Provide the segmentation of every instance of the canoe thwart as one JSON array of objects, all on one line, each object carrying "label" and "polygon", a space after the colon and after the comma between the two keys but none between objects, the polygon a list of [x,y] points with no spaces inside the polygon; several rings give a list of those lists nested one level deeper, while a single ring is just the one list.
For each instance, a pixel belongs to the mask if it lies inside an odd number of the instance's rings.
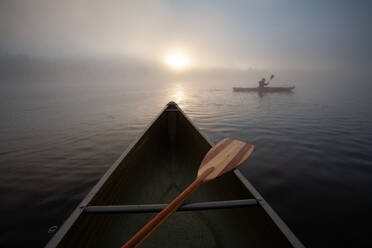
[{"label": "canoe thwart", "polygon": [[[103,206],[105,205],[99,206],[82,206],[83,213],[88,214],[93,214],[116,213],[146,213],[159,212],[168,205],[166,204],[146,204],[142,205],[111,205]],[[204,202],[196,203],[191,203],[182,205],[177,211],[182,211],[205,210],[215,209],[232,208],[237,208],[242,207],[253,206],[257,205],[257,199],[243,199],[241,200],[217,201]]]}]

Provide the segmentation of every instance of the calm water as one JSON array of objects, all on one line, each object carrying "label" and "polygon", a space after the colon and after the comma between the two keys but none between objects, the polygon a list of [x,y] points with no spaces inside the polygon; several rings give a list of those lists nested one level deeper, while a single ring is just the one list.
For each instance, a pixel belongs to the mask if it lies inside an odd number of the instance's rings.
[{"label": "calm water", "polygon": [[152,86],[129,82],[94,83],[70,82],[36,82],[1,83],[0,90],[0,247],[42,247],[51,237],[47,229],[54,225],[60,225],[108,168],[144,128],[170,100],[176,101],[202,132],[215,142],[224,137],[229,136],[242,139],[255,144],[256,150],[248,165],[240,169],[256,187],[305,245],[309,247],[372,246],[370,226],[372,219],[372,114],[369,97],[372,87],[352,82],[326,82],[308,80],[304,82],[296,82],[297,87],[293,94],[274,93],[261,96],[255,93],[232,93],[230,83],[166,82]]}]

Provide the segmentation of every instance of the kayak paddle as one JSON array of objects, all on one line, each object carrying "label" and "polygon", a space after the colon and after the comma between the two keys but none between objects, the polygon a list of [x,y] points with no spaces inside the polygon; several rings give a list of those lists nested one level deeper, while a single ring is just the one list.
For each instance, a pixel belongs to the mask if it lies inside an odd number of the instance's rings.
[{"label": "kayak paddle", "polygon": [[204,183],[212,180],[232,170],[238,166],[248,158],[254,149],[254,146],[241,141],[229,138],[225,138],[209,150],[209,151],[205,156],[199,168],[197,176],[194,182],[189,186],[166,207],[151,220],[128,241],[121,248],[131,248],[139,246],[152,232],[183,204],[184,201]]}]

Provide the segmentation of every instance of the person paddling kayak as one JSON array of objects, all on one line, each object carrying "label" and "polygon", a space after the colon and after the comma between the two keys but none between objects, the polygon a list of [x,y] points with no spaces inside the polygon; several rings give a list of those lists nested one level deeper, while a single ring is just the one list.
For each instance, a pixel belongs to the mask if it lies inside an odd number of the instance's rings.
[{"label": "person paddling kayak", "polygon": [[273,80],[274,76],[273,73],[270,78],[267,82],[268,83],[265,83],[266,79],[264,78],[263,78],[258,82],[259,84],[259,88],[263,88],[268,85],[269,85],[269,84],[272,78]]},{"label": "person paddling kayak", "polygon": [[267,79],[263,78],[258,82],[259,84],[259,88],[263,88],[269,84],[270,83],[265,83],[266,80]]},{"label": "person paddling kayak", "polygon": [[232,87],[234,92],[257,92],[261,93],[274,92],[288,92],[292,91],[295,87],[296,86],[284,86],[270,87],[272,86],[266,87],[268,85],[274,77],[274,75],[272,74],[267,82],[265,78],[263,78],[258,82],[259,86],[257,87]]}]

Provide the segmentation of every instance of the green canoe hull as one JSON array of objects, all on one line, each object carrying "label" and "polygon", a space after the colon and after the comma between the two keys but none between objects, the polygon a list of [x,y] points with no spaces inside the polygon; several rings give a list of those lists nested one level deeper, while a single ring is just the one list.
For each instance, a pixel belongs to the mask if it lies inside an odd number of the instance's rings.
[{"label": "green canoe hull", "polygon": [[[120,247],[157,213],[118,213],[88,214],[84,212],[84,206],[109,205],[148,204],[168,203],[188,186],[195,178],[200,162],[212,145],[195,127],[178,106],[174,103],[170,102],[137,140],[122,154],[74,211],[45,247]],[[140,247],[303,247],[301,243],[252,186],[238,170],[236,170],[202,186],[187,202],[191,203],[245,199],[257,199],[257,204],[252,206],[229,209],[220,209],[177,212],[164,222]]]}]

